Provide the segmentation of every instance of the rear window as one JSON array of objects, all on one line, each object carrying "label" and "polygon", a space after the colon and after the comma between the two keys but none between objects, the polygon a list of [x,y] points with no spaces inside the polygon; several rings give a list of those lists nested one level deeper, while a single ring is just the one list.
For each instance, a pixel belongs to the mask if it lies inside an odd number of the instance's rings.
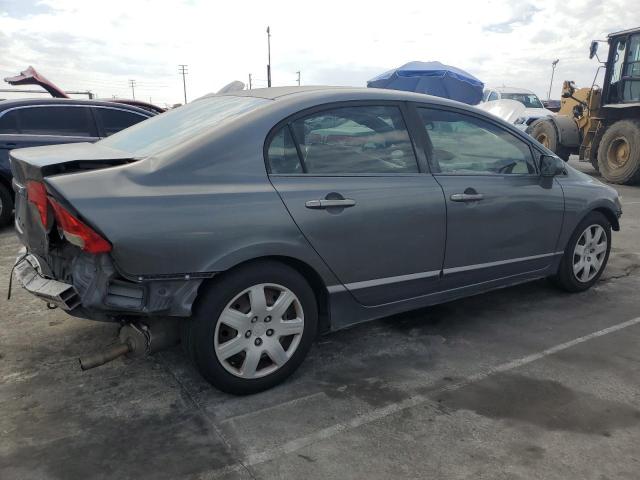
[{"label": "rear window", "polygon": [[98,142],[105,146],[131,153],[135,156],[145,156],[152,155],[168,148],[178,145],[188,139],[203,133],[215,126],[255,109],[269,102],[267,99],[252,97],[220,96],[214,96],[201,99],[149,119]]}]

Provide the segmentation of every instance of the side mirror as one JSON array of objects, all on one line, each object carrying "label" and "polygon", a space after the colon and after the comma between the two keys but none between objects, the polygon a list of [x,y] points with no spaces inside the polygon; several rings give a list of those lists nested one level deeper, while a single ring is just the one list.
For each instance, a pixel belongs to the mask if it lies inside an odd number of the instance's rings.
[{"label": "side mirror", "polygon": [[540,157],[540,171],[542,177],[552,177],[560,175],[567,173],[566,172],[564,161],[554,156],[543,154]]},{"label": "side mirror", "polygon": [[594,41],[591,42],[589,50],[589,59],[591,59],[596,55],[598,48],[598,42],[594,40]]}]

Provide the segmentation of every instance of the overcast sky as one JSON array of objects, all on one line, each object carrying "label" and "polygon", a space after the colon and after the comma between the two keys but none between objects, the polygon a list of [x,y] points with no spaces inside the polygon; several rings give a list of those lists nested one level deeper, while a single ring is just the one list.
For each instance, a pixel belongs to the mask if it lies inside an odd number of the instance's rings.
[{"label": "overcast sky", "polygon": [[558,98],[562,79],[571,79],[584,86],[591,84],[598,63],[588,59],[589,41],[604,38],[608,32],[640,26],[639,0],[559,0],[421,1],[398,0],[382,2],[349,0],[313,2],[303,1],[217,1],[195,0],[156,1],[134,0],[0,0],[0,77],[11,76],[31,65],[64,89],[92,90],[102,97],[130,97],[129,78],[137,81],[136,97],[160,104],[182,102],[182,83],[177,64],[188,64],[187,93],[189,99],[217,90],[235,79],[246,83],[251,72],[257,86],[266,86],[266,26],[272,27],[273,86],[295,84],[297,70],[302,71],[302,84],[365,85],[368,79],[384,71],[413,60],[428,61],[435,60],[467,70],[487,84],[527,87],[546,99],[553,59],[559,58],[552,97]]}]

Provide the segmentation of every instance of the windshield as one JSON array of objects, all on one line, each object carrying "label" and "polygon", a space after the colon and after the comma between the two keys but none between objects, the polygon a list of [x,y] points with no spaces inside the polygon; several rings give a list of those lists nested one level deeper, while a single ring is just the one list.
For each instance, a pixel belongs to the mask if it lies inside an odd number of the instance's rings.
[{"label": "windshield", "polygon": [[104,146],[131,153],[137,157],[151,155],[183,142],[231,119],[253,110],[271,101],[266,99],[253,97],[225,96],[213,96],[198,100],[154,117],[135,125],[98,142]]},{"label": "windshield", "polygon": [[514,100],[519,102],[528,108],[544,108],[541,102],[535,94],[523,93],[502,93],[501,98],[506,99]]}]

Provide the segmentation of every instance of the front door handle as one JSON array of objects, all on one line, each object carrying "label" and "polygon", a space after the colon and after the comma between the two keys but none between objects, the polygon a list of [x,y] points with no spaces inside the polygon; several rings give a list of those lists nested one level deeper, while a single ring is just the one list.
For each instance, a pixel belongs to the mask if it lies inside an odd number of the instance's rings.
[{"label": "front door handle", "polygon": [[450,199],[455,202],[466,202],[479,201],[484,198],[483,194],[475,193],[459,193],[450,195]]},{"label": "front door handle", "polygon": [[305,207],[312,209],[316,209],[339,208],[346,208],[351,207],[356,205],[355,200],[351,199],[323,199],[319,200],[310,200],[305,203]]}]

